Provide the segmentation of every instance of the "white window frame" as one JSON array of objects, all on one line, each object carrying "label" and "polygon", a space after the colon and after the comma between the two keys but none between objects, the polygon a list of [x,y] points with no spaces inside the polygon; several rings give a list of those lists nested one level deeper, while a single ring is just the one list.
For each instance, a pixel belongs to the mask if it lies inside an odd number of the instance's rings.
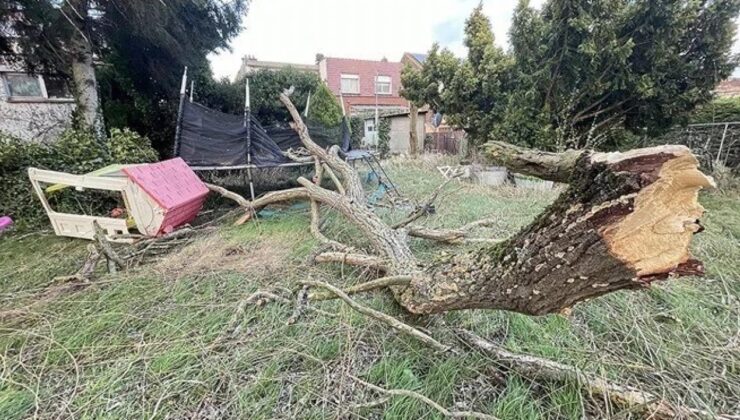
[{"label": "white window frame", "polygon": [[[392,79],[391,76],[385,75],[377,75],[375,78],[375,93],[379,95],[392,95],[393,93]],[[380,83],[387,84],[388,86],[388,90],[387,92],[378,90],[378,84]],[[379,79],[383,79],[382,83]]]},{"label": "white window frame", "polygon": [[[359,75],[355,74],[341,74],[340,77],[340,92],[343,94],[360,94],[361,88],[360,83],[360,79]],[[343,88],[342,83],[345,79],[350,80],[356,80],[357,86],[357,90],[355,91],[345,91]]]},{"label": "white window frame", "polygon": [[42,96],[13,96],[10,86],[10,82],[6,79],[8,75],[21,75],[32,76],[27,73],[15,71],[2,71],[0,74],[0,79],[2,79],[3,86],[7,94],[7,100],[10,102],[61,102],[65,103],[74,101],[73,97],[65,98],[49,98],[45,81],[42,75],[36,75],[40,88]]}]

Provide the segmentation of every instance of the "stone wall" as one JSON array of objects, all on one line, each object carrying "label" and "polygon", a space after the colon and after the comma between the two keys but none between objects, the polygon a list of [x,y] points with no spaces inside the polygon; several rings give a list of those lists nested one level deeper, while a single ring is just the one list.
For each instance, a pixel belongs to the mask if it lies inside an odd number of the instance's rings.
[{"label": "stone wall", "polygon": [[75,107],[73,100],[11,101],[5,84],[0,76],[0,132],[8,134],[29,141],[49,142],[54,140],[67,128],[71,125],[72,114]]}]

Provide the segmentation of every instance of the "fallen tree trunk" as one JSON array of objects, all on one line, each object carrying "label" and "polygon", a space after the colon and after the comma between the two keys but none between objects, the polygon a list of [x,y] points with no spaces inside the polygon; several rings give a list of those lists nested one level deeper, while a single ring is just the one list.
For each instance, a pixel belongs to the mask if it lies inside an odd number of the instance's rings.
[{"label": "fallen tree trunk", "polygon": [[[704,210],[696,200],[701,187],[713,186],[713,181],[698,170],[698,162],[687,147],[665,146],[635,150],[624,153],[598,153],[586,151],[569,151],[561,154],[539,152],[499,143],[489,143],[484,149],[486,156],[494,162],[503,162],[522,172],[569,184],[565,192],[534,221],[510,239],[473,250],[452,255],[424,264],[415,258],[408,245],[409,232],[423,232],[423,228],[405,226],[393,229],[368,208],[365,200],[357,198],[359,177],[349,166],[325,152],[320,153],[326,164],[339,173],[349,193],[343,194],[327,190],[303,178],[298,181],[304,188],[300,193],[339,212],[364,233],[373,248],[386,262],[386,276],[409,276],[413,279],[408,285],[391,287],[399,303],[410,312],[424,314],[464,309],[500,309],[535,315],[554,313],[581,301],[622,289],[638,288],[671,275],[697,275],[703,273],[703,265],[691,257],[688,248],[692,235],[702,229],[698,221]],[[313,152],[318,147],[311,140],[298,112],[286,95],[280,97],[294,118],[294,125],[307,149]],[[426,235],[429,239],[455,242],[457,237]]]}]

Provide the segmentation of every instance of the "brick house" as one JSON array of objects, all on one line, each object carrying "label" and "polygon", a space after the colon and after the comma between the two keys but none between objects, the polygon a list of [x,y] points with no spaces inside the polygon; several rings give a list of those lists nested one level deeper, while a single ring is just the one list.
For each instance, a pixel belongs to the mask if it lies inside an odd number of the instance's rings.
[{"label": "brick house", "polygon": [[720,98],[733,98],[740,97],[740,78],[729,78],[729,79],[721,81],[714,91],[715,95]]},{"label": "brick house", "polygon": [[354,114],[375,110],[377,104],[378,109],[382,111],[407,111],[409,105],[407,100],[399,95],[401,84],[400,76],[402,67],[401,62],[392,62],[385,60],[377,61],[342,58],[326,57],[319,62],[319,75],[329,88],[337,97],[342,97],[347,114]]}]

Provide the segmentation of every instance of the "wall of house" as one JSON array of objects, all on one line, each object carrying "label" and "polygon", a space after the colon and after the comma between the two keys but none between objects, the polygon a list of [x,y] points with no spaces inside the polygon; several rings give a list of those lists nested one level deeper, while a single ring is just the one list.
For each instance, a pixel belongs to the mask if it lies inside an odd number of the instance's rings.
[{"label": "wall of house", "polygon": [[[391,154],[405,154],[409,153],[409,133],[410,119],[408,115],[400,116],[389,117],[391,121],[390,128],[390,135],[389,146]],[[424,120],[424,114],[419,114],[416,125],[417,139],[417,151],[421,152],[423,149],[423,141],[425,133]]]},{"label": "wall of house", "polygon": [[[67,128],[71,125],[72,114],[75,106],[73,101],[43,101],[13,102],[9,100],[7,87],[0,77],[0,131],[27,141],[49,142],[55,140]],[[1,66],[0,72],[4,70]]]}]

